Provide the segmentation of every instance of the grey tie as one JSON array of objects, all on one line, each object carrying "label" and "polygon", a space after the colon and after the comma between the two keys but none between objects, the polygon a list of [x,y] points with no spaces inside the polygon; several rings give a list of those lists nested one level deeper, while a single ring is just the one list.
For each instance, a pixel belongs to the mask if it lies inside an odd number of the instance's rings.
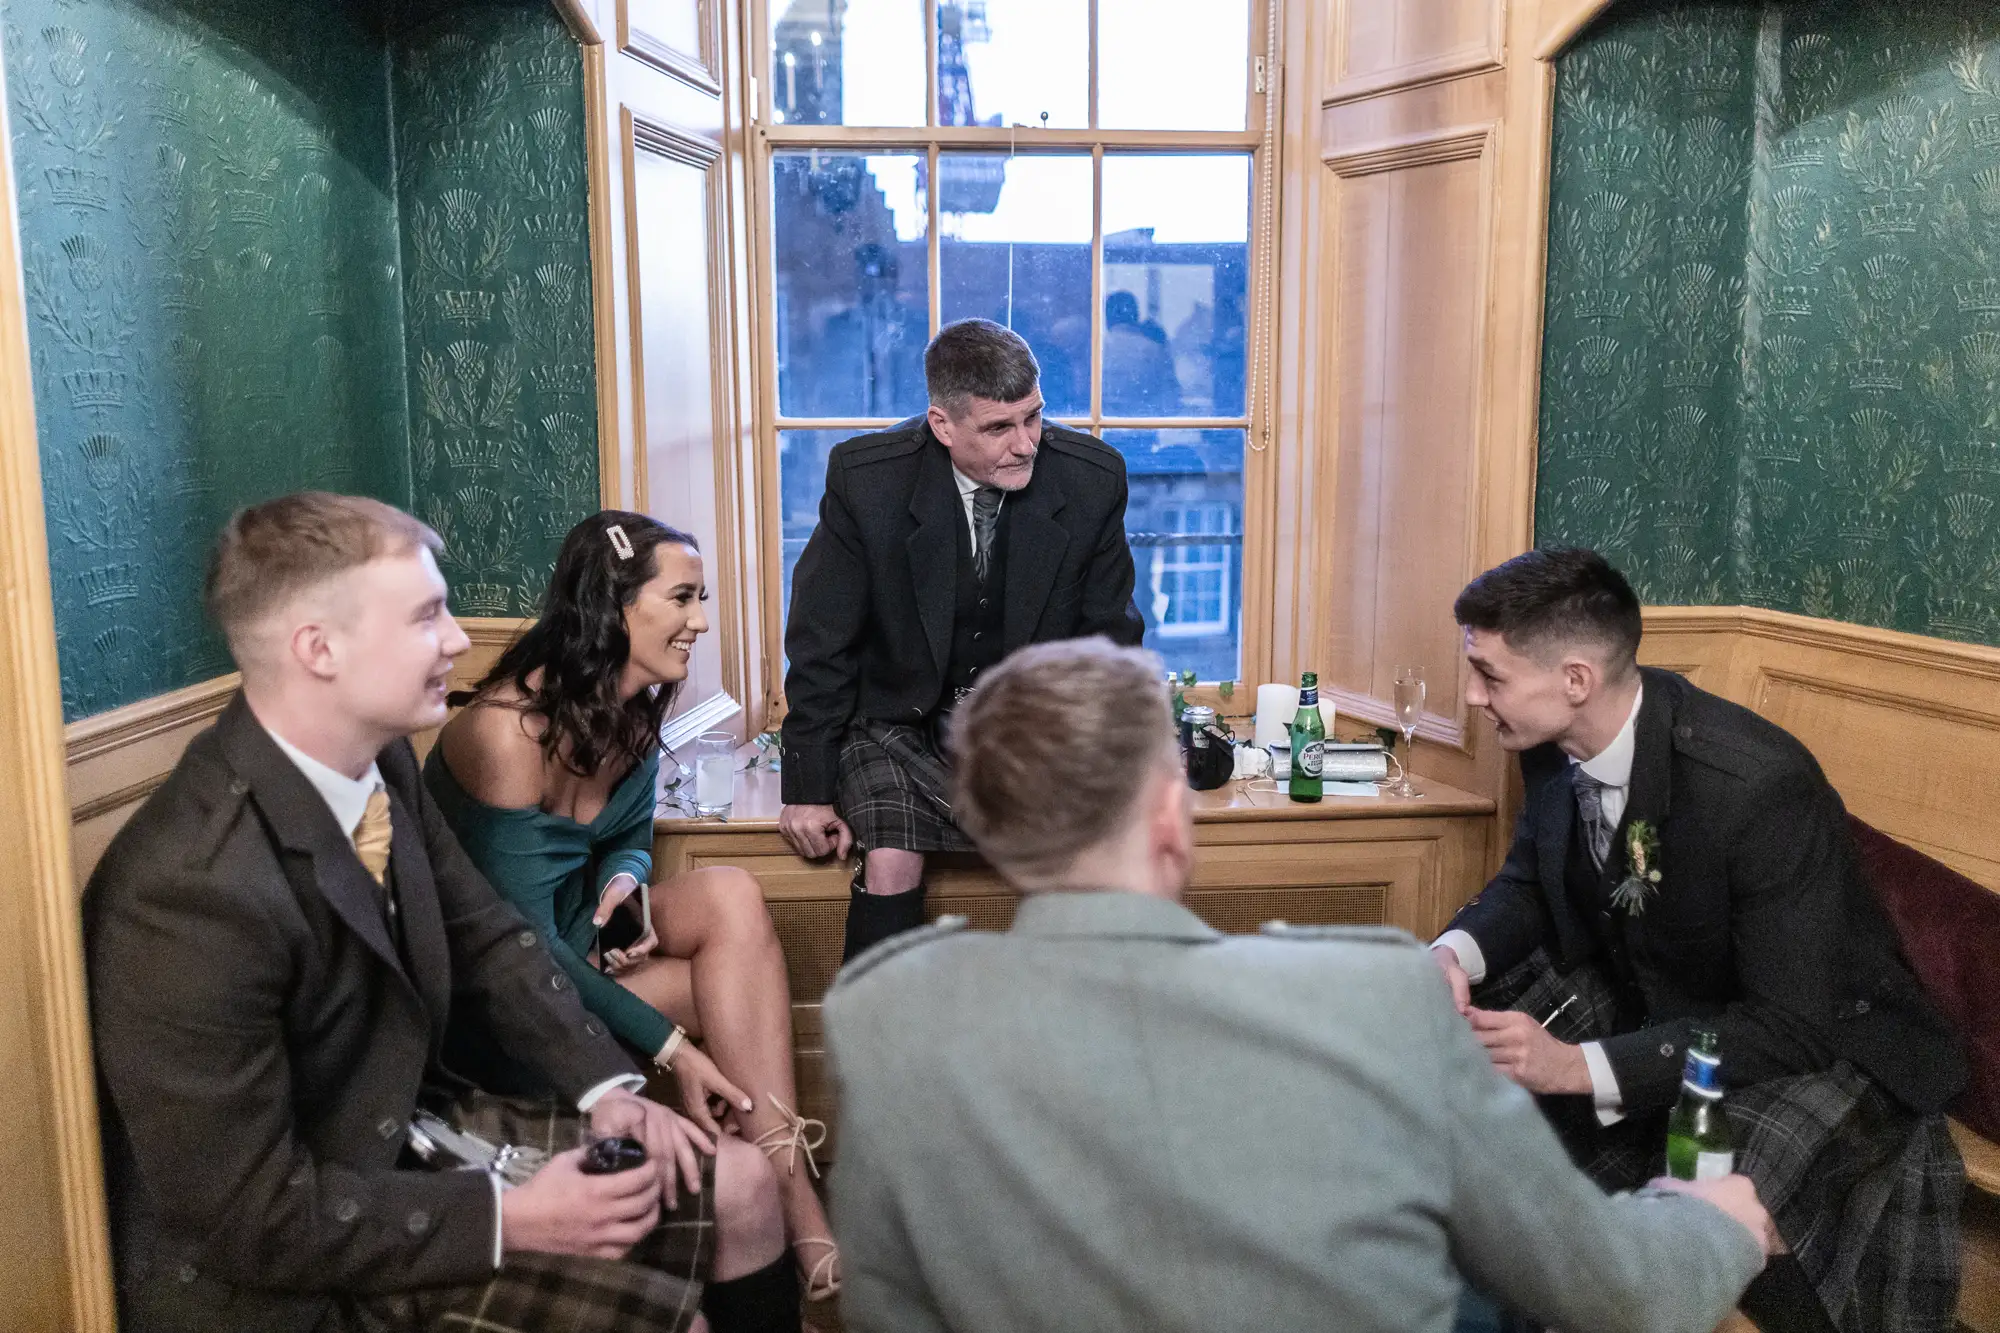
[{"label": "grey tie", "polygon": [[1596,868],[1601,872],[1607,860],[1614,830],[1607,824],[1602,806],[1602,793],[1604,786],[1579,768],[1573,769],[1573,785],[1576,802],[1582,821],[1588,851]]},{"label": "grey tie", "polygon": [[974,535],[974,562],[977,579],[983,584],[987,578],[993,538],[997,517],[1004,494],[998,487],[982,485],[974,490],[972,500],[972,519]]}]

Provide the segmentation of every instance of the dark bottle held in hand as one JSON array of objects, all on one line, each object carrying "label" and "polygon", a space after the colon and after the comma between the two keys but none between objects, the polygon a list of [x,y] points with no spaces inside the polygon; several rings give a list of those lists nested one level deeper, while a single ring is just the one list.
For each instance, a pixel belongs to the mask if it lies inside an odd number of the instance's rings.
[{"label": "dark bottle held in hand", "polygon": [[1667,1136],[1667,1174],[1676,1179],[1690,1181],[1712,1179],[1731,1174],[1734,1169],[1733,1143],[1723,1106],[1724,1092],[1721,1078],[1717,1035],[1709,1029],[1695,1029],[1687,1049],[1681,1094],[1669,1117]]},{"label": "dark bottle held in hand", "polygon": [[586,1148],[579,1170],[586,1174],[611,1174],[643,1166],[647,1160],[647,1152],[642,1142],[627,1136],[613,1136],[595,1139]]},{"label": "dark bottle held in hand", "polygon": [[1322,798],[1325,732],[1323,719],[1318,706],[1316,672],[1307,671],[1302,674],[1299,708],[1289,728],[1291,764],[1288,793],[1291,799],[1298,802],[1319,802]]}]

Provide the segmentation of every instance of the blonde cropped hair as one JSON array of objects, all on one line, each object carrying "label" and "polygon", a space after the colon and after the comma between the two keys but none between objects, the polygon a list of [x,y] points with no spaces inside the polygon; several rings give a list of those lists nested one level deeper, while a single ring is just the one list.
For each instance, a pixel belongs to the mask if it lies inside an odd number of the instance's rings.
[{"label": "blonde cropped hair", "polygon": [[1033,645],[1016,652],[990,671],[952,717],[947,741],[953,760],[954,811],[961,826],[993,866],[1030,888],[1061,875],[1079,856],[1115,834],[1130,817],[1149,778],[1172,762],[1174,741],[1161,660],[1150,651],[1120,647],[1101,637]]},{"label": "blonde cropped hair", "polygon": [[264,620],[298,596],[351,569],[380,557],[422,548],[440,553],[444,543],[430,526],[396,508],[374,499],[305,490],[241,509],[226,524],[211,553],[204,590],[204,606],[227,639],[240,667],[244,662],[249,636]]}]

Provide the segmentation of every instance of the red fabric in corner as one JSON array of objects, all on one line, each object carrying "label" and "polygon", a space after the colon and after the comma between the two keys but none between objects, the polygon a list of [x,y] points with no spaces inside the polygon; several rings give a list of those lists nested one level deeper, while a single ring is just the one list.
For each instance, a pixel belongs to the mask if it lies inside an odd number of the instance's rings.
[{"label": "red fabric in corner", "polygon": [[2000,895],[1850,815],[1848,821],[1869,881],[1892,920],[1905,955],[1923,987],[1965,1041],[1971,1067],[1968,1087],[1951,1110],[1961,1121],[1988,1139],[2000,1140]]}]

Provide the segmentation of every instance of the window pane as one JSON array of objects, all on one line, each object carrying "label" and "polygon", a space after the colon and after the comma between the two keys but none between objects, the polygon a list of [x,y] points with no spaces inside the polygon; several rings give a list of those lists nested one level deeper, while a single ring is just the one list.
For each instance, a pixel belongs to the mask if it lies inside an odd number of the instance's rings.
[{"label": "window pane", "polygon": [[856,153],[794,152],[773,154],[777,356],[780,413],[787,416],[903,417],[925,408],[922,356],[928,339],[927,209],[920,188],[920,158],[911,154],[865,155]]},{"label": "window pane", "polygon": [[1088,6],[1078,0],[943,0],[939,7],[939,125],[1085,127],[1088,123]]},{"label": "window pane", "polygon": [[772,0],[771,82],[774,123],[788,125],[918,126],[925,124],[926,71],[922,7],[911,0]]},{"label": "window pane", "polygon": [[1135,598],[1146,621],[1146,640],[1174,671],[1193,669],[1202,681],[1237,680],[1240,676],[1244,432],[1240,430],[1106,430],[1103,437],[1126,458],[1130,485],[1126,524],[1136,568]]},{"label": "window pane", "polygon": [[1249,53],[1249,0],[1099,0],[1099,123],[1104,128],[1135,129],[1242,130],[1246,124]]},{"label": "window pane", "polygon": [[1088,155],[1027,156],[946,153],[940,160],[940,303],[943,322],[981,316],[1011,327],[1027,340],[1040,363],[1047,411],[1056,417],[1088,415],[1090,402],[1090,322],[1092,207],[1092,162]]},{"label": "window pane", "polygon": [[1246,155],[1190,156],[1106,155],[1103,170],[1104,262],[1103,411],[1106,416],[1240,416],[1244,410],[1250,158]]},{"label": "window pane", "polygon": [[784,430],[778,432],[783,615],[789,615],[795,566],[818,522],[818,509],[824,490],[827,459],[834,446],[867,431],[842,429],[838,430]]}]

